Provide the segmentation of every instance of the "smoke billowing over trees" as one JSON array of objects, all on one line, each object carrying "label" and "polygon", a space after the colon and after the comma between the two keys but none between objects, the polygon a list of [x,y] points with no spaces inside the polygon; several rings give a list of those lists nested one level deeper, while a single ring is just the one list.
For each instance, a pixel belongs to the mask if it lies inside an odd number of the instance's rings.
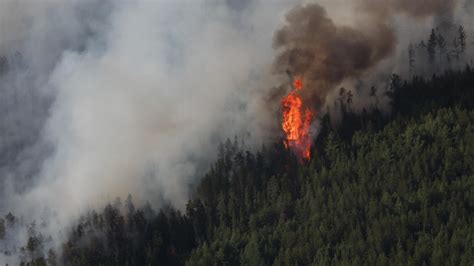
[{"label": "smoke billowing over trees", "polygon": [[[393,56],[398,42],[396,27],[392,18],[398,14],[403,13],[418,19],[451,15],[459,1],[382,1],[361,0],[357,1],[360,18],[351,26],[339,25],[329,16],[324,7],[317,4],[308,4],[296,6],[286,14],[286,24],[274,34],[273,46],[279,52],[273,66],[275,72],[283,74],[288,71],[294,75],[301,76],[307,89],[304,93],[313,108],[319,109],[323,107],[328,94],[346,80],[363,79],[369,71],[378,72],[376,68],[380,62]],[[446,53],[446,40],[442,40],[442,35],[436,35],[428,46],[430,59],[432,64],[437,48],[442,53]]]},{"label": "smoke billowing over trees", "polygon": [[[263,0],[225,1],[203,0],[184,5],[181,1],[113,1],[85,0],[37,2],[24,0],[0,2],[0,264],[29,262],[35,265],[160,264],[178,265],[241,264],[322,264],[347,262],[381,264],[393,257],[400,264],[459,264],[472,262],[472,216],[473,209],[469,196],[472,189],[472,113],[473,5],[470,1],[340,0],[319,0],[296,3]],[[288,73],[303,78],[304,88],[301,93],[307,107],[316,111],[310,161],[302,164],[282,146],[279,103],[289,87]]]}]

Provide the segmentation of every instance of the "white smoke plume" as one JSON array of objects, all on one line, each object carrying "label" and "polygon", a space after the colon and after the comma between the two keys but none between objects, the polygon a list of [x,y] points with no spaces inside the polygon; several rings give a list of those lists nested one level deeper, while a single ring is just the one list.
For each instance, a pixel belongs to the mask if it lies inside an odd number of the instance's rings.
[{"label": "white smoke plume", "polygon": [[[129,1],[104,3],[100,1],[40,2],[2,2],[1,11],[14,13],[2,23],[6,38],[1,41],[3,53],[15,53],[18,46],[29,67],[25,71],[34,73],[31,88],[51,101],[44,108],[44,123],[37,126],[38,140],[25,151],[31,152],[46,146],[45,155],[33,177],[21,181],[28,184],[19,189],[13,188],[20,182],[14,175],[2,184],[2,217],[9,211],[28,220],[40,220],[46,211],[53,219],[44,229],[49,234],[63,228],[89,208],[96,208],[118,197],[125,198],[130,192],[137,201],[148,200],[156,206],[167,202],[179,208],[183,207],[189,195],[189,187],[199,178],[200,170],[215,158],[218,143],[235,135],[247,137],[247,144],[259,143],[265,133],[264,109],[260,112],[261,93],[258,89],[266,78],[266,70],[273,53],[268,49],[273,30],[286,8],[285,4],[264,7],[262,3],[249,2],[244,5],[211,1],[174,3],[167,1]],[[262,8],[272,12],[261,13]],[[12,73],[16,78],[21,74]]]},{"label": "white smoke plume", "polygon": [[[119,1],[83,0],[59,1],[7,0],[0,2],[0,57],[0,86],[2,95],[0,146],[4,151],[0,157],[0,218],[10,211],[24,219],[41,221],[47,215],[52,218],[42,229],[59,241],[63,230],[88,208],[96,208],[116,198],[132,194],[135,200],[152,202],[156,207],[167,202],[179,208],[183,207],[191,193],[190,187],[215,157],[219,141],[236,136],[245,138],[249,147],[255,147],[279,134],[275,127],[278,123],[277,107],[268,103],[269,91],[288,77],[272,76],[270,71],[276,52],[272,50],[273,33],[285,23],[285,13],[297,3],[319,3],[337,25],[351,25],[358,21],[357,7],[345,0],[299,1],[232,0],[222,1],[209,0],[195,1],[142,0]],[[402,14],[390,20],[399,35],[394,53],[377,66],[377,74],[403,70],[405,47],[418,35],[434,26],[434,19],[405,21]],[[24,244],[26,234],[19,229],[0,242],[0,249]],[[453,12],[456,23],[466,23],[470,19],[468,1],[460,3]],[[14,260],[0,253],[0,263]],[[409,24],[412,34],[405,31]],[[418,22],[416,29],[410,25]]]}]

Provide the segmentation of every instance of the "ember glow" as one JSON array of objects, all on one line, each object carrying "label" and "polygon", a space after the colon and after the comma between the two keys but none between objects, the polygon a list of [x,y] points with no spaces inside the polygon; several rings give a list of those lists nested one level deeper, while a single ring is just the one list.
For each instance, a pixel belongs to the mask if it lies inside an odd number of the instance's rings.
[{"label": "ember glow", "polygon": [[291,149],[300,160],[309,160],[311,156],[310,150],[311,142],[309,131],[313,115],[313,114],[308,108],[304,107],[300,94],[299,96],[297,92],[303,88],[303,83],[300,78],[296,78],[292,84],[294,89],[285,97],[281,100],[282,112],[282,123],[281,125],[286,137],[284,144],[287,149]]},{"label": "ember glow", "polygon": [[301,80],[302,79],[296,78],[293,83],[293,88],[294,86],[295,90],[298,90],[302,89],[303,85],[303,84]]}]

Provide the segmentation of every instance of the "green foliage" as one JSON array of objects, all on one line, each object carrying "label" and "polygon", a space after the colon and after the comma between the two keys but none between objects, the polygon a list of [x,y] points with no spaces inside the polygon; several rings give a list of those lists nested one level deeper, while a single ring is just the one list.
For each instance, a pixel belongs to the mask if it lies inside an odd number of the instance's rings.
[{"label": "green foliage", "polygon": [[[347,111],[354,134],[346,135],[345,129],[329,130],[322,141],[317,141],[314,160],[305,165],[294,164],[291,156],[277,147],[265,150],[250,158],[237,149],[225,156],[235,159],[226,163],[222,157],[200,184],[198,196],[205,206],[206,213],[222,217],[223,213],[236,216],[232,219],[210,219],[211,227],[218,228],[207,236],[208,242],[194,250],[187,264],[192,265],[222,265],[227,263],[221,256],[208,256],[226,249],[240,253],[238,265],[323,265],[327,264],[418,265],[468,264],[474,262],[474,230],[472,218],[474,207],[472,192],[474,188],[474,112],[472,108],[472,72],[468,69],[462,73],[447,73],[442,77],[435,77],[433,82],[414,80],[417,87],[398,80],[394,81],[393,105],[400,107],[400,111],[387,120],[370,116],[354,116]],[[455,79],[459,81],[458,87],[450,93],[440,87]],[[367,130],[368,121],[373,121],[379,130]],[[239,204],[228,205],[236,198]]]},{"label": "green foliage", "polygon": [[[141,208],[135,208],[129,196],[123,207],[120,201],[108,206],[100,213],[92,211],[83,217],[72,230],[60,256],[50,253],[47,260],[61,265],[60,258],[68,265],[324,265],[332,264],[351,265],[471,265],[474,261],[474,122],[473,100],[474,74],[469,67],[464,72],[449,72],[428,82],[416,76],[410,84],[393,75],[390,94],[394,110],[393,115],[386,117],[379,111],[357,115],[352,112],[346,91],[341,90],[341,107],[343,111],[342,126],[336,129],[329,128],[329,117],[322,117],[320,132],[313,151],[314,158],[303,165],[278,142],[255,153],[243,150],[235,140],[221,144],[219,157],[197,187],[195,197],[189,201],[184,214],[171,208],[164,208],[156,214],[148,204]],[[31,238],[26,249],[31,253],[41,245],[41,238]],[[35,259],[34,265],[44,265],[45,260]],[[14,216],[6,217],[7,224],[15,222]]]}]

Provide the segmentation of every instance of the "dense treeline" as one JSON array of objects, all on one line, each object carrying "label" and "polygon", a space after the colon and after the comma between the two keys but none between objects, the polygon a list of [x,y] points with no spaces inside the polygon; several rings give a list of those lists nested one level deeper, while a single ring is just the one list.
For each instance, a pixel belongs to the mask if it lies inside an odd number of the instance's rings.
[{"label": "dense treeline", "polygon": [[[254,178],[260,167],[247,167],[253,161],[247,157],[247,163],[234,162],[230,172],[216,172],[206,177],[201,188],[208,190],[202,194],[208,229],[202,238],[213,239],[199,246],[188,262],[192,265],[232,264],[259,265],[307,265],[312,264],[325,265],[330,263],[384,265],[389,261],[394,264],[411,264],[460,265],[474,261],[474,230],[472,223],[474,180],[472,175],[474,139],[474,112],[455,108],[440,110],[410,121],[396,120],[385,127],[382,131],[369,134],[358,132],[353,136],[351,143],[344,143],[334,133],[330,133],[323,148],[308,166],[274,174],[269,171],[259,175],[268,177],[254,183],[249,181]],[[228,187],[217,183],[231,177]],[[271,168],[271,162],[263,161],[264,166]]]},{"label": "dense treeline", "polygon": [[[92,211],[83,217],[72,231],[59,256],[52,251],[44,257],[36,258],[31,265],[53,264],[66,261],[68,265],[287,265],[363,264],[380,265],[390,264],[407,265],[466,265],[474,263],[474,228],[473,224],[474,202],[474,115],[473,104],[474,72],[469,68],[462,72],[449,72],[428,82],[418,77],[409,83],[401,81],[397,76],[393,77],[391,95],[396,110],[391,117],[385,117],[379,112],[369,114],[355,115],[346,110],[343,127],[331,129],[325,121],[314,150],[314,159],[302,165],[278,143],[254,153],[242,150],[238,141],[228,141],[221,146],[219,158],[199,184],[194,198],[188,203],[184,214],[169,207],[155,213],[149,205],[135,209],[130,197],[122,204],[119,199],[99,213]],[[26,259],[40,246],[41,241],[32,237],[24,250]],[[0,238],[8,226],[14,218],[0,221]]]},{"label": "dense treeline", "polygon": [[353,124],[364,129],[358,131],[347,141],[341,138],[341,131],[329,131],[316,149],[316,156],[308,165],[300,167],[277,147],[255,156],[230,148],[201,183],[198,200],[192,202],[193,205],[204,205],[205,225],[201,239],[208,239],[195,250],[187,264],[192,265],[265,265],[356,264],[383,265],[388,264],[407,265],[467,265],[474,262],[474,229],[472,220],[474,208],[474,151],[474,114],[472,107],[474,74],[468,68],[465,73],[448,73],[442,77],[434,77],[430,83],[417,78],[410,84],[401,82],[394,76],[394,104],[401,108],[392,121],[378,130],[371,130],[371,123],[385,124],[384,119],[375,119],[371,116],[353,118]]},{"label": "dense treeline", "polygon": [[[45,250],[47,240],[33,229],[27,245],[20,250],[25,265],[294,265],[362,264],[377,265],[471,265],[474,261],[474,123],[474,72],[468,65],[464,70],[449,71],[428,79],[416,77],[406,82],[394,74],[388,92],[393,110],[389,116],[378,110],[355,114],[351,110],[347,94],[341,91],[338,108],[343,113],[339,128],[331,128],[328,115],[321,119],[320,132],[313,148],[314,159],[302,164],[279,142],[261,148],[255,153],[244,150],[237,140],[224,142],[219,148],[219,157],[198,185],[194,196],[182,212],[168,206],[156,212],[149,204],[137,209],[129,196],[123,203],[119,200],[106,206],[102,211],[90,211],[77,222],[59,254],[52,250]],[[0,220],[0,240],[19,222],[12,214]]]}]

